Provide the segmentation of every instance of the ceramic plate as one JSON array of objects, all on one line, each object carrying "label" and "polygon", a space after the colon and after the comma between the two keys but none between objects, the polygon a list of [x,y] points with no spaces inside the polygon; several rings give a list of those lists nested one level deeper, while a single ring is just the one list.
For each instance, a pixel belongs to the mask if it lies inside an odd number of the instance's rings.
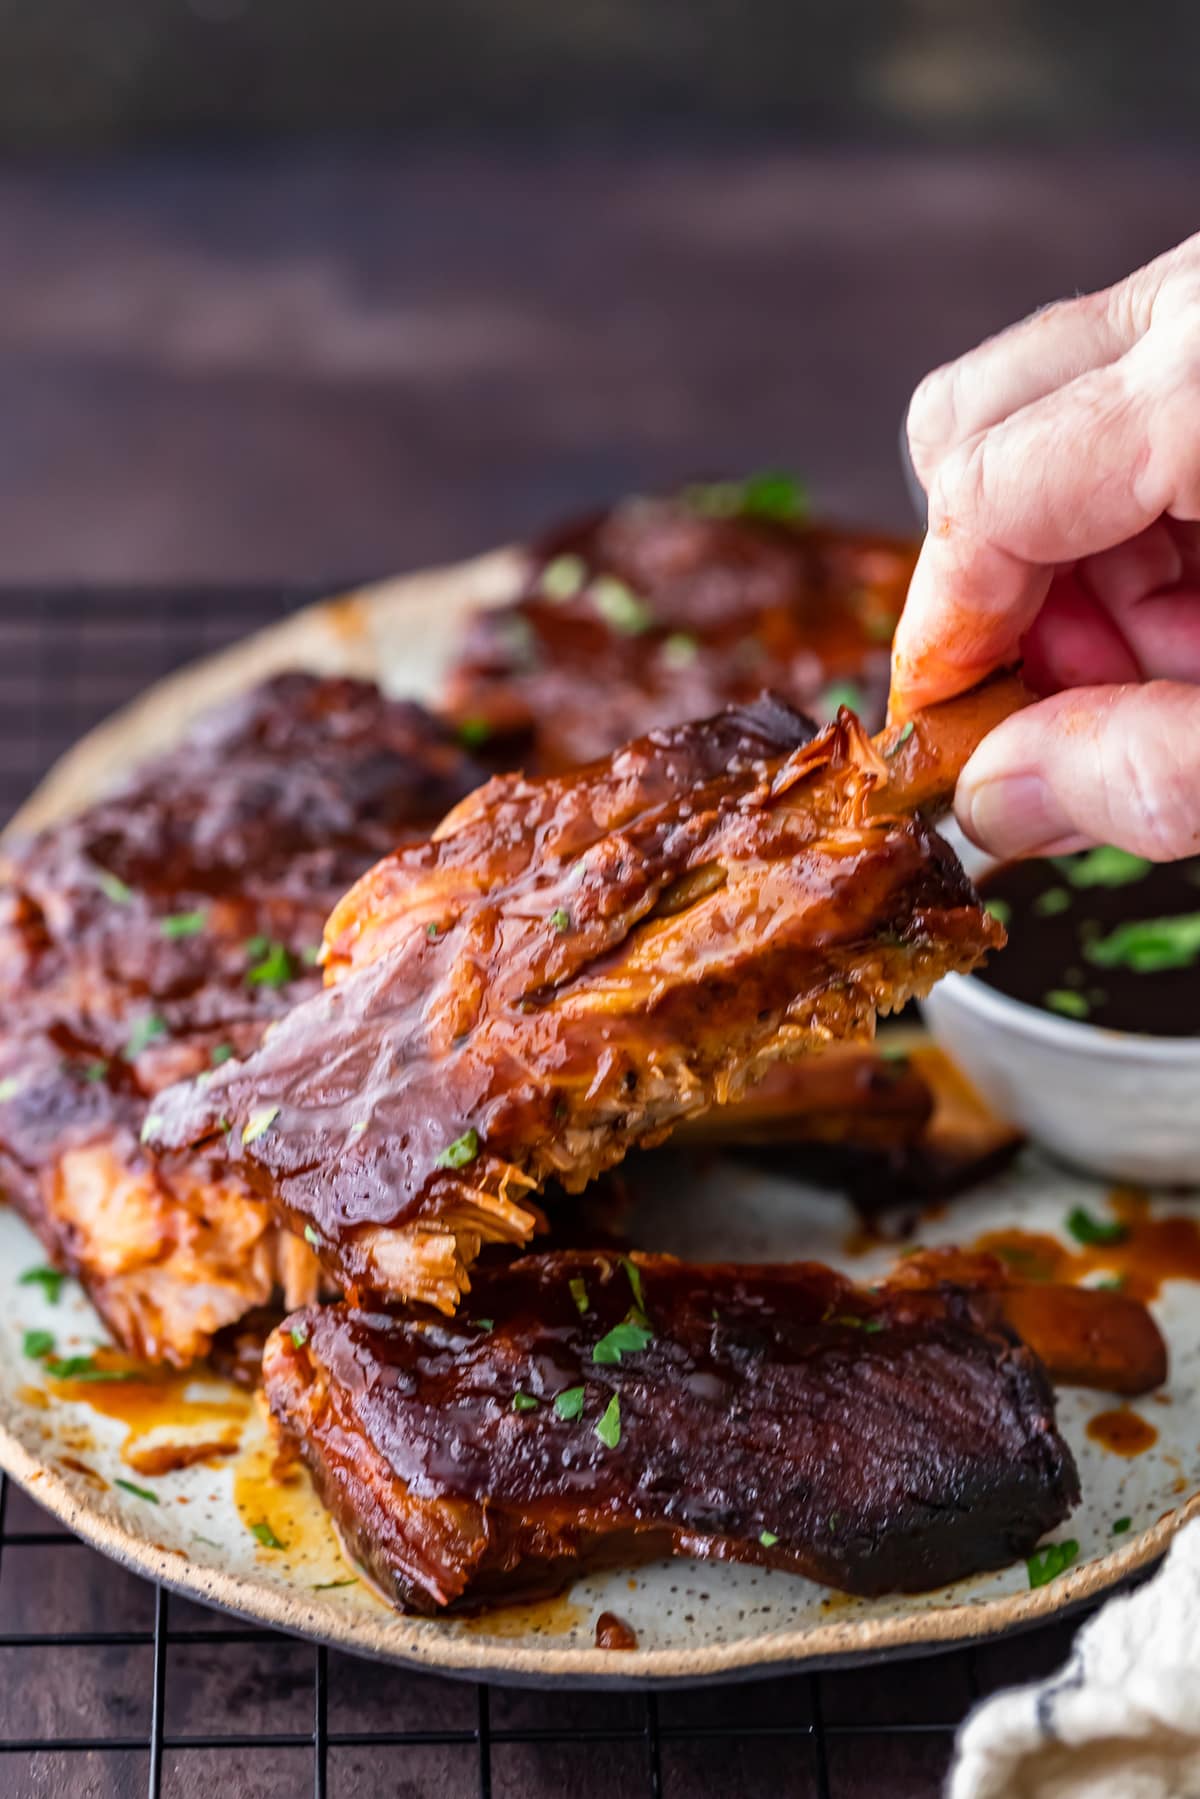
[{"label": "ceramic plate", "polygon": [[[482,1678],[622,1683],[744,1676],[961,1643],[1047,1618],[1102,1592],[1154,1558],[1200,1502],[1200,1313],[1190,1281],[1167,1280],[1154,1304],[1172,1351],[1169,1387],[1132,1408],[1143,1423],[1119,1421],[1150,1444],[1131,1456],[1103,1446],[1087,1426],[1117,1404],[1101,1395],[1064,1391],[1059,1420],[1079,1462],[1084,1502],[1055,1537],[1079,1542],[1077,1562],[1052,1582],[1031,1590],[1025,1564],[921,1596],[857,1601],[780,1572],[678,1561],[581,1580],[561,1599],[456,1622],[403,1618],[384,1606],[343,1558],[333,1531],[302,1474],[276,1479],[264,1423],[254,1402],[211,1375],[105,1385],[53,1382],[22,1351],[25,1331],[53,1332],[59,1355],[90,1352],[105,1333],[79,1289],[68,1280],[57,1294],[20,1277],[43,1261],[37,1242],[14,1215],[0,1211],[0,1463],[44,1505],[97,1547],[170,1586],[263,1622],[365,1653]],[[299,666],[372,675],[397,694],[433,695],[466,612],[509,595],[520,571],[516,554],[502,552],[456,569],[413,577],[311,608],[217,658],[170,678],[87,738],[55,768],[13,824],[39,825],[87,802],[141,758],[170,743],[197,712],[276,669]],[[838,1195],[736,1159],[659,1153],[632,1227],[640,1245],[702,1257],[826,1260],[870,1281],[892,1263],[892,1250],[863,1244],[850,1208]],[[922,1243],[969,1242],[989,1231],[1019,1229],[1061,1239],[1072,1207],[1105,1213],[1105,1191],[1025,1151],[1012,1167],[919,1225]],[[618,1655],[594,1648],[595,1619],[608,1608],[635,1627],[639,1649]],[[204,1455],[190,1469],[156,1474],[155,1445],[184,1436]],[[1149,1199],[1140,1203],[1143,1231],[1187,1202]],[[1176,1228],[1190,1242],[1190,1217]]]}]

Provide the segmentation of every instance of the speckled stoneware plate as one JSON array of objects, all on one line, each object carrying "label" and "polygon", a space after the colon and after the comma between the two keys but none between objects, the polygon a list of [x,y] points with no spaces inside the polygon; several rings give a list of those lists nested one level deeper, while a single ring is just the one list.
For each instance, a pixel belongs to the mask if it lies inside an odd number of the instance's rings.
[{"label": "speckled stoneware plate", "polygon": [[[14,1215],[0,1211],[0,1463],[44,1505],[100,1549],[179,1590],[269,1624],[362,1652],[453,1673],[520,1681],[622,1683],[744,1676],[958,1644],[1046,1619],[1108,1589],[1154,1558],[1200,1503],[1200,1311],[1190,1282],[1167,1280],[1154,1306],[1172,1349],[1169,1387],[1133,1408],[1145,1424],[1122,1423],[1153,1443],[1132,1457],[1089,1437],[1088,1424],[1117,1404],[1103,1395],[1063,1392],[1059,1417],[1080,1465],[1084,1502],[1055,1537],[1079,1542],[1075,1565],[1034,1590],[1024,1565],[918,1597],[855,1601],[782,1573],[679,1561],[582,1580],[560,1599],[457,1622],[403,1618],[384,1606],[347,1562],[302,1473],[274,1479],[264,1423],[253,1402],[210,1375],[99,1386],[48,1381],[39,1364],[21,1353],[25,1331],[53,1332],[59,1355],[90,1351],[104,1330],[73,1282],[57,1293],[20,1277],[43,1260],[36,1242]],[[457,569],[418,576],[318,606],[160,685],[86,739],[55,768],[14,824],[40,825],[88,801],[138,760],[171,742],[197,712],[276,669],[297,666],[374,675],[396,693],[432,695],[466,612],[511,593],[520,562],[504,551]],[[838,1196],[732,1159],[689,1160],[661,1153],[635,1219],[640,1243],[695,1256],[827,1260],[871,1280],[893,1261],[888,1249],[856,1247],[852,1213]],[[1104,1191],[1025,1152],[1011,1168],[919,1226],[923,1243],[968,1242],[996,1228],[1065,1236],[1065,1217],[1078,1204],[1102,1216],[1110,1202]],[[595,1619],[610,1608],[635,1627],[639,1649],[619,1655],[594,1648]],[[184,1439],[210,1452],[179,1472],[155,1473],[155,1446]],[[1188,1202],[1147,1200],[1140,1230]]]}]

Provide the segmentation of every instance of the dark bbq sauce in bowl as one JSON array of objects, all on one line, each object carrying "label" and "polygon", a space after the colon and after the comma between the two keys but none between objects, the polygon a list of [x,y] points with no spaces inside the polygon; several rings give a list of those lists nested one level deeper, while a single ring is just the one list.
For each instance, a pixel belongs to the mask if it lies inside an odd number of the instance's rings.
[{"label": "dark bbq sauce in bowl", "polygon": [[978,977],[996,990],[1056,1015],[1115,1030],[1171,1037],[1200,1036],[1200,858],[1156,865],[1106,847],[1074,855],[1004,865],[981,883],[985,901],[1008,928],[1009,946],[980,971]]}]

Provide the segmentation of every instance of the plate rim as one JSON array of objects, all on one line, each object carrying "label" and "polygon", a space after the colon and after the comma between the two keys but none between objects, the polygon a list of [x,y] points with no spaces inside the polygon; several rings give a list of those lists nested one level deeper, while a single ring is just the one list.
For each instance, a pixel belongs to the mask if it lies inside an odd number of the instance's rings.
[{"label": "plate rim", "polygon": [[[694,1684],[723,1679],[749,1679],[951,1649],[996,1638],[1061,1616],[1109,1592],[1161,1558],[1178,1530],[1200,1513],[1200,1490],[1163,1513],[1153,1525],[1101,1557],[1066,1572],[1040,1588],[893,1617],[830,1621],[686,1649],[640,1649],[619,1654],[595,1648],[518,1647],[508,1638],[492,1644],[429,1634],[433,1620],[392,1612],[377,1619],[348,1613],[331,1601],[305,1599],[268,1581],[191,1561],[184,1553],[165,1550],[127,1523],[117,1503],[80,1490],[27,1447],[3,1413],[20,1409],[14,1397],[0,1393],[0,1468],[64,1525],[99,1551],[165,1587],[245,1618],[346,1651],[452,1677],[611,1688]],[[506,547],[463,562],[413,572],[312,603],[215,654],[198,658],[152,685],[79,739],[56,761],[0,835],[1,844],[85,803],[117,773],[184,730],[198,713],[276,671],[305,666],[332,673],[377,675],[376,639],[411,606],[447,602],[462,610],[501,603],[513,593],[522,566],[520,551]]]}]

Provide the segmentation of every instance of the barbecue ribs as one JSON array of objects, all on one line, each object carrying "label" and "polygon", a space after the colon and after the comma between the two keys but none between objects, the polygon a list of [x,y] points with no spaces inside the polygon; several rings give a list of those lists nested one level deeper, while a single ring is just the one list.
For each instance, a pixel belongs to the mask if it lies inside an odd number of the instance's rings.
[{"label": "barbecue ribs", "polygon": [[[1057,1430],[1047,1370],[1006,1321],[1006,1291],[999,1267],[970,1269],[984,1284],[956,1285],[935,1266],[901,1284],[863,1291],[821,1264],[752,1267],[684,1265],[666,1257],[579,1252],[533,1257],[478,1273],[470,1317],[436,1321],[329,1307],[299,1311],[269,1338],[263,1363],[268,1402],[279,1425],[307,1463],[352,1552],[391,1601],[426,1613],[553,1589],[589,1568],[674,1554],[758,1562],[861,1594],[923,1590],[1012,1562],[1064,1519],[1080,1495],[1072,1455]],[[1087,1292],[1076,1373],[1111,1321],[1117,1340],[1131,1340],[1145,1376],[1162,1372],[1140,1321],[1158,1338],[1145,1309],[1117,1294]],[[1043,1321],[1061,1289],[1046,1288],[1029,1315]]]},{"label": "barbecue ribs", "polygon": [[142,1144],[150,1099],[162,1087],[254,1049],[266,1026],[319,984],[314,962],[324,917],[347,885],[415,823],[427,827],[479,777],[450,735],[416,707],[389,702],[370,684],[292,674],[279,677],[202,720],[182,744],[104,801],[9,853],[0,932],[0,1182],[61,1266],[79,1275],[116,1337],[136,1354],[184,1363],[205,1352],[213,1333],[281,1289],[292,1304],[315,1294],[319,1270],[308,1245],[273,1221],[236,1180],[197,1157],[156,1169]]},{"label": "barbecue ribs", "polygon": [[1008,683],[882,736],[876,749],[847,711],[822,735],[773,698],[647,737],[571,777],[496,779],[460,804],[428,842],[397,851],[374,868],[331,914],[324,943],[330,986],[282,1019],[257,1055],[156,1103],[153,1142],[169,1152],[222,1142],[234,1167],[314,1249],[350,1294],[381,1293],[454,1310],[483,1241],[526,1242],[540,1218],[531,1195],[551,1177],[573,1192],[636,1145],[658,1143],[680,1122],[733,1099],[772,1065],[835,1039],[869,1035],[875,1018],[1004,942],[945,843],[903,808],[941,798],[979,725],[1016,701]]}]

